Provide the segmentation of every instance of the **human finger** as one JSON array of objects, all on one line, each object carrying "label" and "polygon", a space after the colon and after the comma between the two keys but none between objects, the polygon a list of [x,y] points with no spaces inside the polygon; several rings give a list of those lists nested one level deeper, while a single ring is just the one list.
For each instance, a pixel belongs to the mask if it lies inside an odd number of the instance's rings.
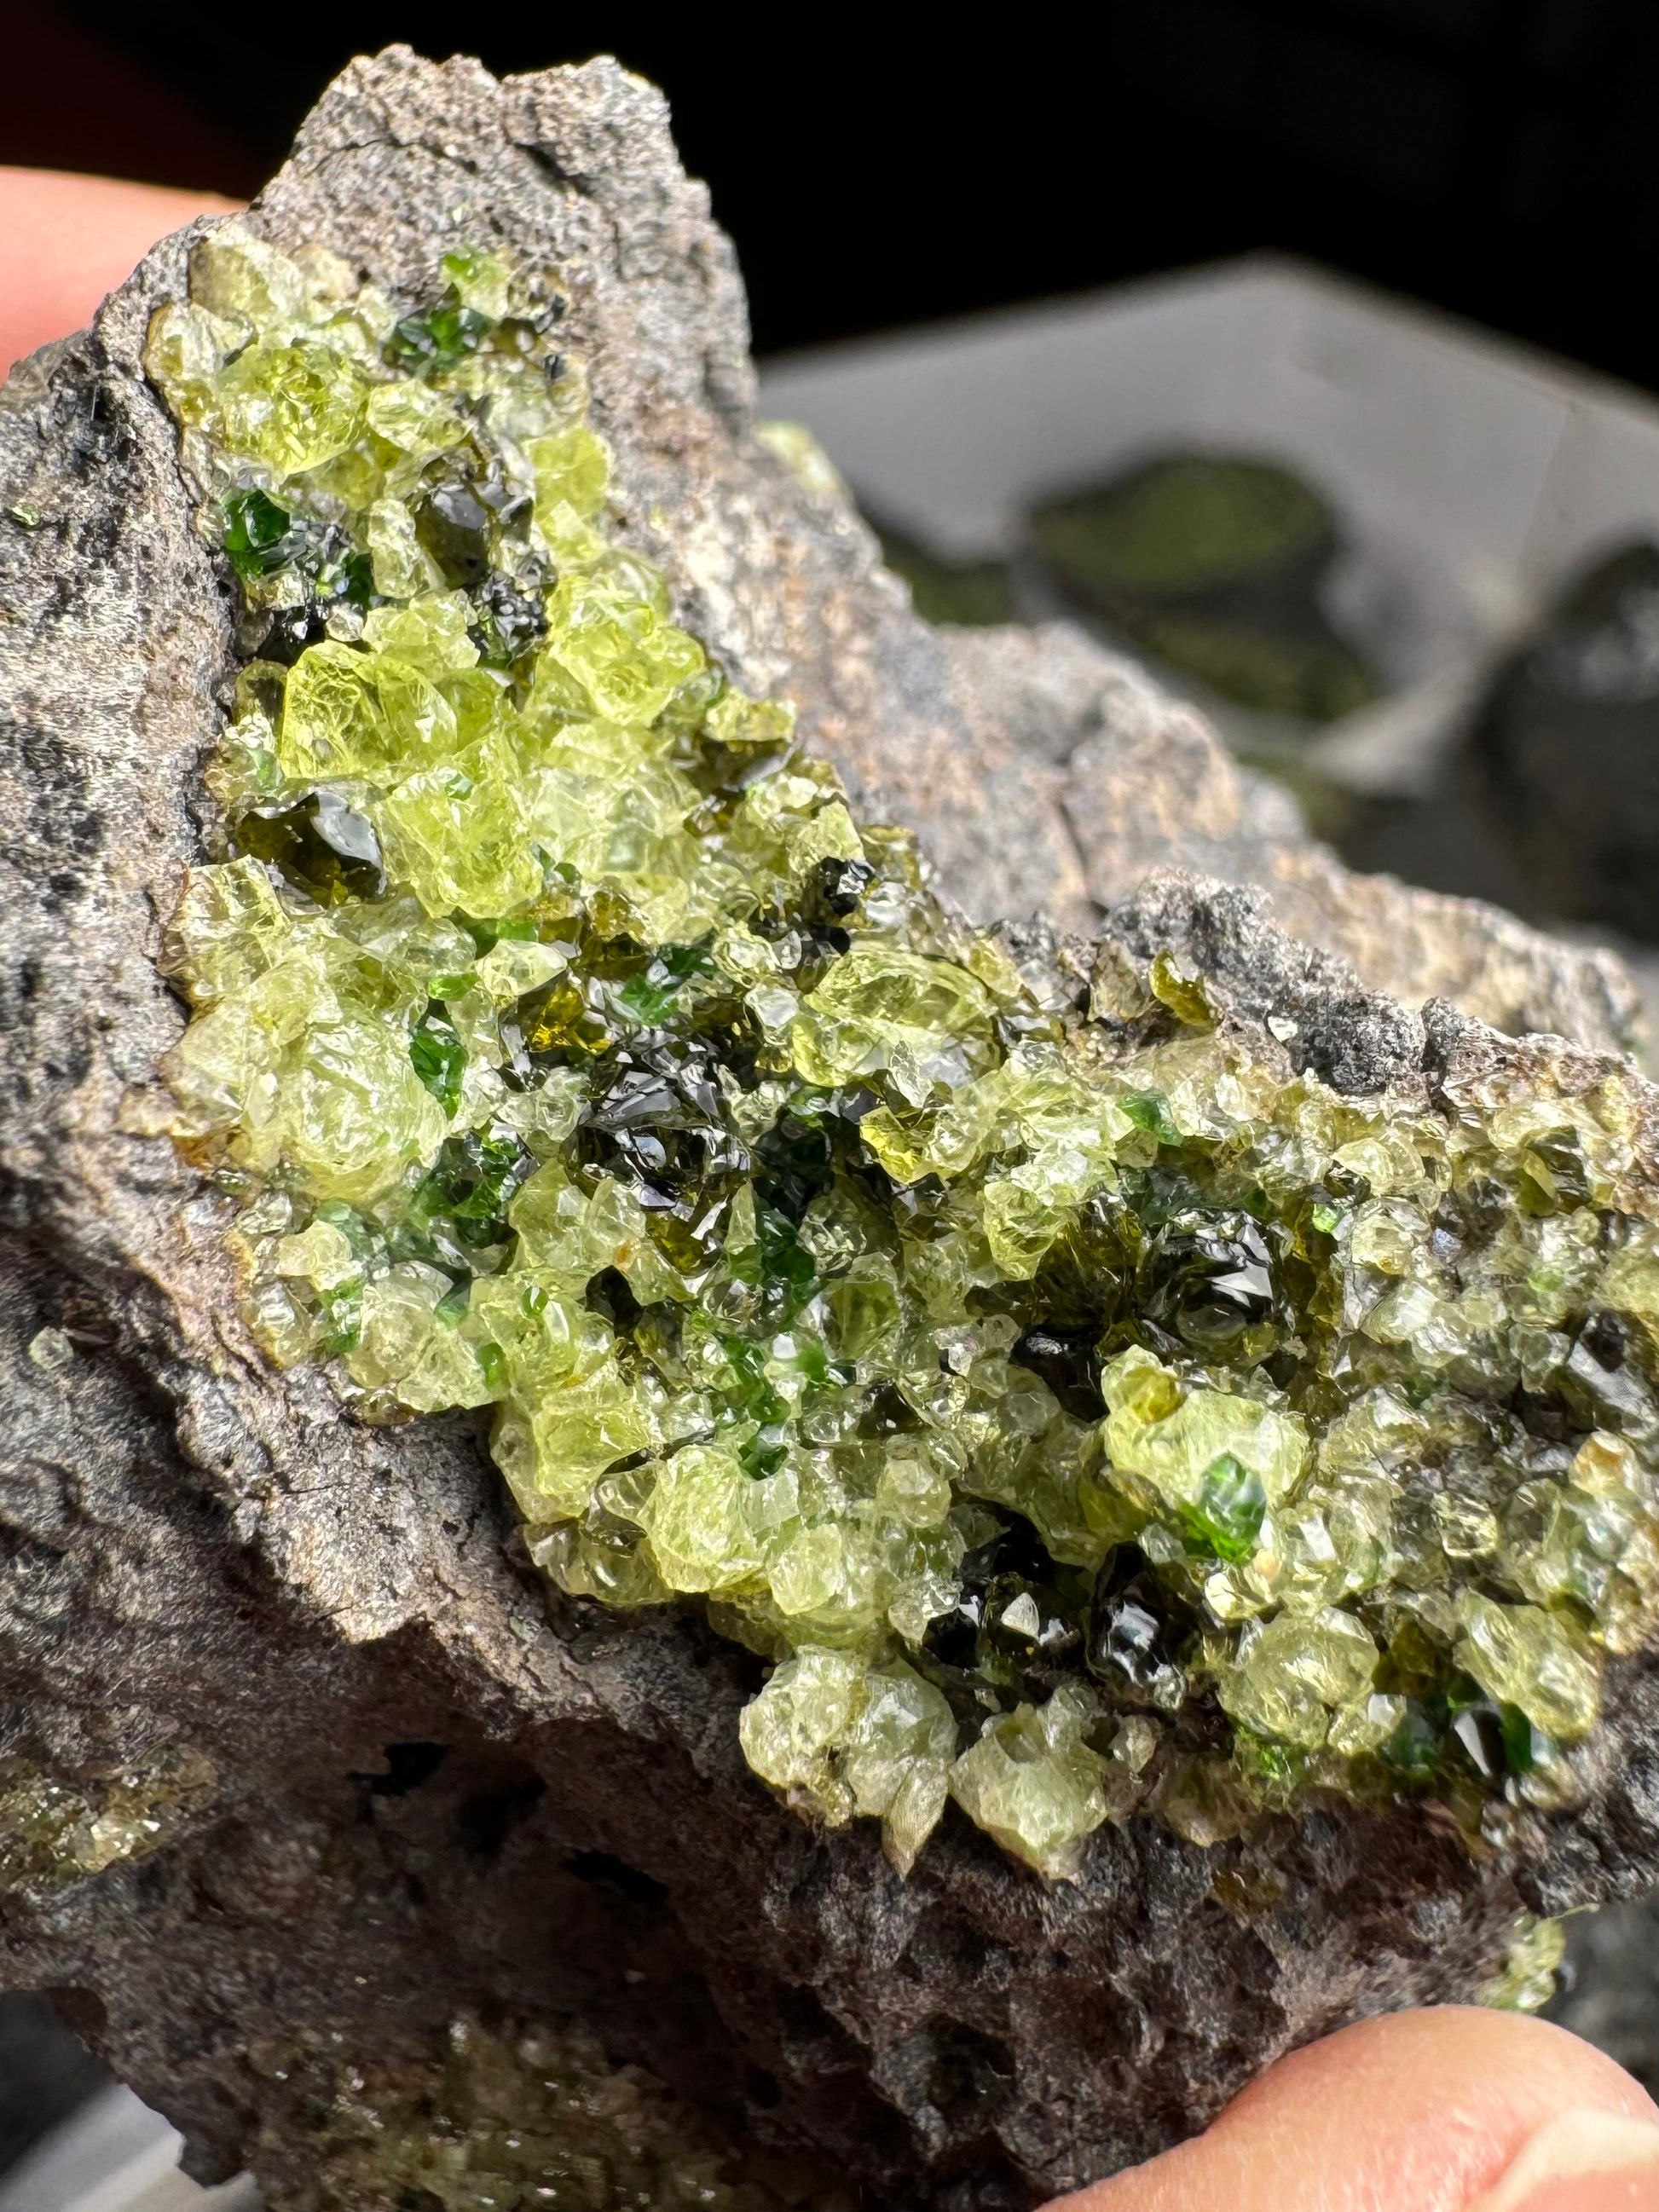
[{"label": "human finger", "polygon": [[1137,2169],[1060,2200],[1048,2212],[1659,2212],[1659,2108],[1613,2060],[1564,2031],[1526,2016],[1449,2006],[1370,2019],[1286,2057],[1251,2085],[1203,2135]]},{"label": "human finger", "polygon": [[153,244],[204,212],[231,213],[238,204],[215,195],[40,170],[0,167],[0,364],[9,366],[40,345],[86,326],[103,298],[126,277]]}]

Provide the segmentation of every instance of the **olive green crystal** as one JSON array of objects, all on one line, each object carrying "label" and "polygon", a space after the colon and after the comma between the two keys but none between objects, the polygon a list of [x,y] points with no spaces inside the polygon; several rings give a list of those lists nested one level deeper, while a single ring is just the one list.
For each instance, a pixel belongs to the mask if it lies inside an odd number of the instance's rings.
[{"label": "olive green crystal", "polygon": [[1522,1914],[1499,1973],[1481,1987],[1478,2002],[1494,2008],[1529,2013],[1540,2011],[1553,1999],[1565,1950],[1565,1930],[1562,1922]]},{"label": "olive green crystal", "polygon": [[850,2196],[815,2170],[730,2143],[641,2068],[611,2064],[599,2045],[578,2027],[455,2021],[441,2052],[408,2055],[352,2046],[342,2032],[304,2032],[253,2046],[246,2055],[252,2070],[283,2085],[293,2118],[280,2136],[267,2133],[255,2153],[270,2179],[262,2197],[276,2212],[850,2212]]},{"label": "olive green crystal", "polygon": [[1320,723],[1364,707],[1376,696],[1376,678],[1363,659],[1333,629],[1322,609],[1321,588],[1338,544],[1333,518],[1318,495],[1296,475],[1274,463],[1244,456],[1180,453],[1138,462],[1105,483],[1054,497],[1036,507],[1029,519],[1033,544],[1062,586],[1132,641],[1221,696],[1256,709]]},{"label": "olive green crystal", "polygon": [[1656,1619],[1659,1228],[1635,1169],[1639,1085],[1620,1070],[1557,1097],[1499,1069],[1448,1083],[1443,1109],[1345,1097],[1223,1026],[1203,977],[1167,953],[1120,980],[1122,1018],[1091,1022],[1016,940],[969,930],[939,904],[904,835],[855,821],[834,771],[799,748],[787,702],[745,697],[678,621],[665,580],[611,534],[609,470],[556,293],[460,242],[408,313],[321,252],[288,259],[232,223],[198,246],[191,301],[156,316],[148,355],[244,601],[248,653],[209,783],[224,819],[223,855],[191,872],[167,952],[194,1015],[169,1063],[180,1139],[238,1200],[252,1326],[278,1364],[324,1360],[362,1417],[491,1407],[493,1449],[539,1568],[567,1595],[622,1609],[690,1605],[773,1663],[740,1728],[756,1774],[820,1820],[880,1819],[890,1857],[908,1870],[948,1803],[1050,1878],[1073,1873],[1096,1827],[1153,1813],[1197,1844],[1240,1833],[1322,1791],[1368,1802],[1432,1796],[1479,1848],[1501,1842],[1522,1808],[1570,1805],[1607,1656],[1634,1651]]},{"label": "olive green crystal", "polygon": [[181,1827],[210,1806],[217,1792],[218,1777],[211,1760],[190,1747],[181,1745],[119,1768],[78,1777],[63,1776],[21,1759],[0,1762],[0,1894],[44,1895],[123,1862],[142,1858],[172,1841]]}]

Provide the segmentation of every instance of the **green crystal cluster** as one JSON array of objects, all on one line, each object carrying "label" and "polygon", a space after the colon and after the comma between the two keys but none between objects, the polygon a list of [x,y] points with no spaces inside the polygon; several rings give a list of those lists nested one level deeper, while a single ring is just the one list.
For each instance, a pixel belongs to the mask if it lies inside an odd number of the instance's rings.
[{"label": "green crystal cluster", "polygon": [[1621,1073],[1565,1097],[1492,1073],[1426,1108],[1345,1097],[1219,1024],[1202,981],[1165,954],[1083,1003],[1049,953],[963,927],[932,896],[906,836],[854,822],[833,770],[797,748],[787,704],[745,697],[675,619],[665,581],[611,533],[610,465],[550,290],[467,248],[444,260],[430,306],[407,314],[327,255],[288,259],[233,226],[198,246],[191,302],[157,315],[148,356],[243,598],[246,659],[210,776],[227,854],[190,874],[171,928],[169,962],[195,1012],[169,1065],[183,1140],[240,1199],[252,1324],[276,1362],[325,1361],[365,1417],[485,1406],[532,1557],[562,1592],[623,1609],[688,1602],[774,1665],[740,1727],[756,1773],[828,1822],[878,1816],[893,1862],[908,1869],[948,1802],[1048,1876],[1073,1872],[1094,1828],[1147,1809],[1199,1843],[1238,1834],[1322,1790],[1365,1802],[1432,1796],[1478,1847],[1499,1841],[1522,1807],[1570,1803],[1607,1654],[1633,1651],[1656,1618],[1659,1227],[1636,1167],[1638,1085]]},{"label": "green crystal cluster", "polygon": [[303,2145],[304,2179],[266,2186],[264,2200],[280,2212],[848,2212],[849,2198],[816,2174],[751,2150],[736,2152],[641,2069],[612,2067],[596,2042],[579,2028],[506,2027],[491,2033],[472,2021],[458,2021],[439,2059],[397,2060],[380,2048],[361,2060],[347,2053],[341,2033],[292,2037],[249,2051],[252,2069],[286,2085],[294,2107],[281,2132],[256,2146],[255,2163],[270,2175],[294,2172],[295,2136]]}]

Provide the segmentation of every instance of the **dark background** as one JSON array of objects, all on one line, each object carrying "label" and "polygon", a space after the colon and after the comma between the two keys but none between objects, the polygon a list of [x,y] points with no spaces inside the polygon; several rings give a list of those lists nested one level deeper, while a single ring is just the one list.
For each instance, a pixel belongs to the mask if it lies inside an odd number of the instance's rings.
[{"label": "dark background", "polygon": [[1266,245],[1306,253],[1659,389],[1659,194],[1653,148],[1659,112],[1659,8],[1655,0],[1096,0],[1093,7],[840,0],[833,8],[547,4],[477,9],[353,0],[298,8],[200,0],[0,2],[10,82],[0,114],[0,161],[77,167],[241,193],[258,186],[316,92],[351,53],[401,39],[431,54],[471,47],[500,71],[612,51],[668,90],[687,166],[711,183],[717,215],[737,240],[751,292],[757,347],[769,350],[1099,283]]}]

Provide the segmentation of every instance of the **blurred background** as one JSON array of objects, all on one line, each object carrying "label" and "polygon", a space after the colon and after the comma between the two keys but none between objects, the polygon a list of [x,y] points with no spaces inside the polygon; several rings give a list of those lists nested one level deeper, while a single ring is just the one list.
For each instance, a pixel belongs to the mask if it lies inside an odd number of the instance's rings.
[{"label": "blurred background", "polygon": [[[350,55],[399,39],[434,55],[465,43],[500,72],[613,52],[668,93],[680,146],[742,258],[768,412],[805,423],[846,477],[927,615],[968,623],[1065,615],[1141,657],[1210,712],[1242,757],[1291,785],[1316,826],[1355,864],[1481,896],[1623,951],[1659,1016],[1659,234],[1651,149],[1659,114],[1659,11],[1650,0],[1098,0],[1091,9],[961,0],[948,12],[846,0],[832,10],[497,4],[484,14],[360,0],[282,14],[193,0],[0,3],[11,96],[0,106],[0,163],[69,168],[244,196],[258,188],[317,94]],[[0,2211],[200,2204],[176,2175],[167,2132],[104,2079],[40,1997],[0,1997]],[[1659,2087],[1659,1941],[1635,1907],[1578,1926],[1557,2013]],[[80,2106],[80,2166],[63,2166],[64,2116]]]},{"label": "blurred background", "polygon": [[[1267,246],[1301,252],[1658,389],[1659,329],[1645,276],[1659,244],[1650,150],[1659,99],[1659,15],[1646,0],[1099,0],[1090,9],[963,0],[949,11],[847,0],[832,10],[749,11],[571,0],[554,9],[501,3],[465,21],[465,37],[495,70],[518,70],[609,50],[666,89],[688,167],[710,182],[717,216],[738,242],[763,353],[1067,291]],[[270,172],[318,91],[351,54],[399,39],[434,54],[457,43],[456,11],[408,0],[354,0],[271,15],[195,0],[88,0],[48,5],[0,6],[12,81],[32,88],[0,113],[0,159],[246,193]]]}]

